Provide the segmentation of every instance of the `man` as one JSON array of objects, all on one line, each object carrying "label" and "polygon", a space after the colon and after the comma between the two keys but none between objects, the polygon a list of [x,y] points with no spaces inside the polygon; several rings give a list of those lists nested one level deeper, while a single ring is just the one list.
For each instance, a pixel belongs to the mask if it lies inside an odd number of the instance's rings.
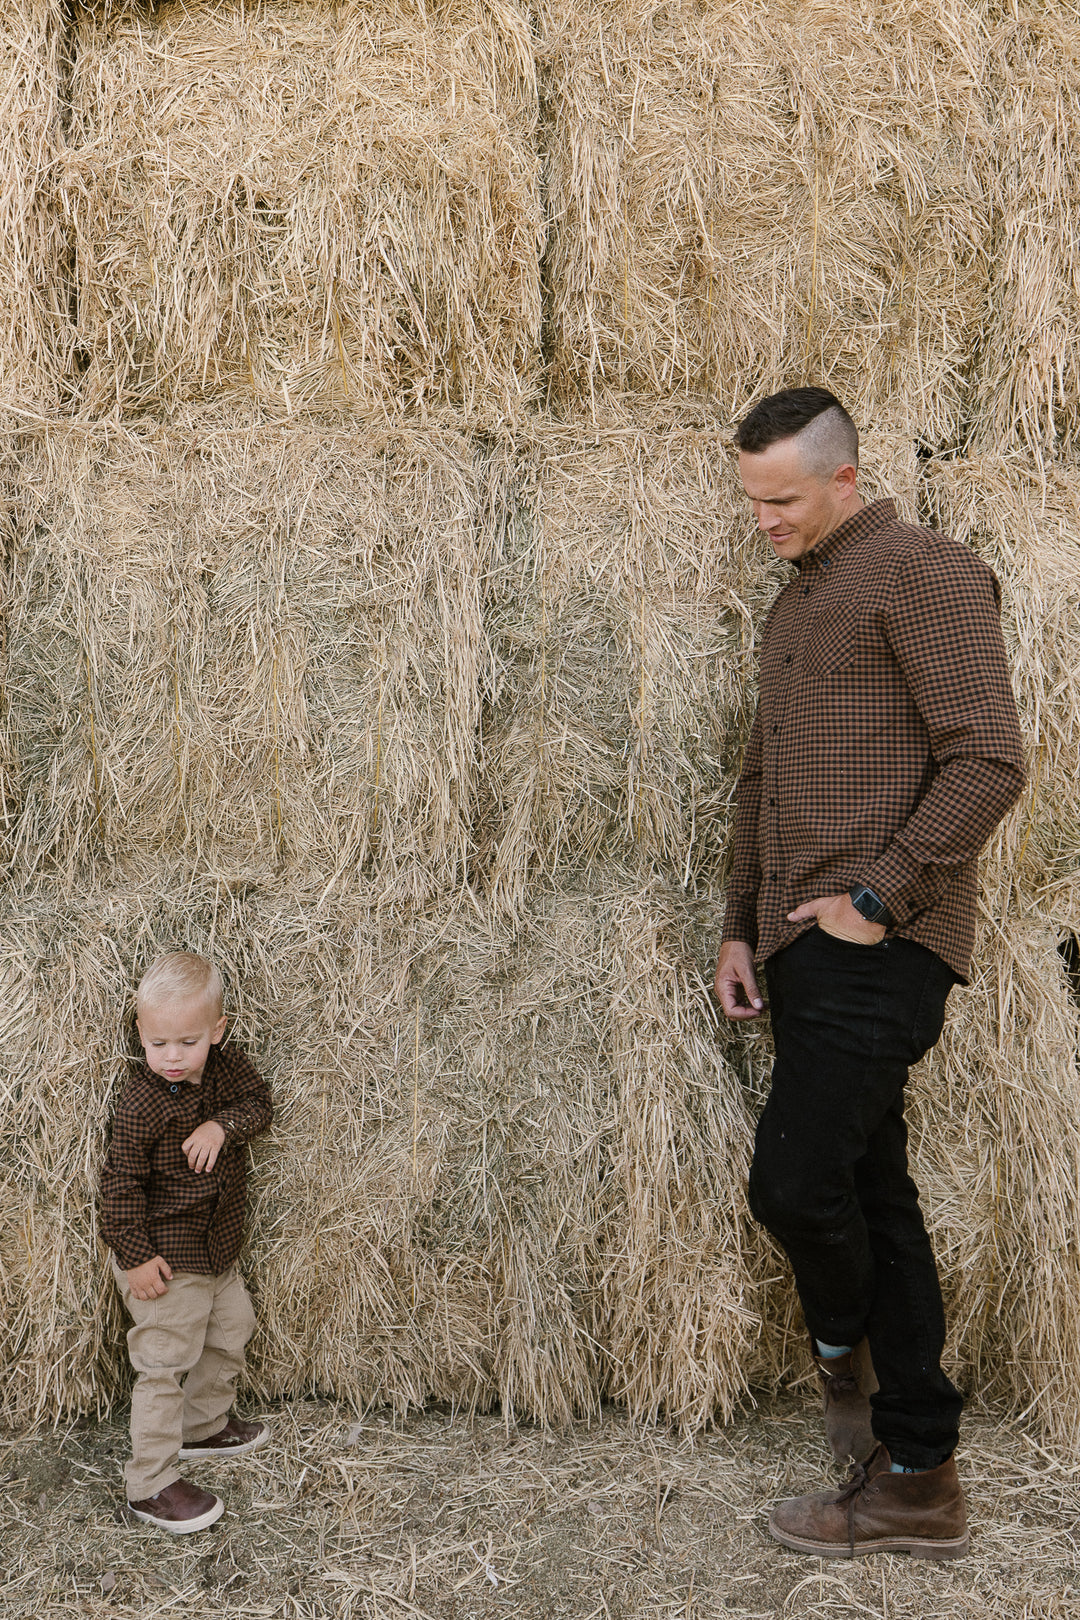
[{"label": "man", "polygon": [[[761,641],[758,705],[738,785],[732,874],[714,987],[729,1019],[754,1019],[764,1010],[754,960],[763,961],[776,1054],[770,1096],[759,1123],[750,1180],[750,1208],[785,1248],[791,1262],[824,1389],[826,1425],[835,1454],[857,1464],[845,1489],[784,1501],[773,1510],[769,1531],[788,1546],[820,1556],[853,1556],[889,1548],[931,1558],[958,1558],[968,1547],[964,1502],[954,1459],[962,1397],[940,1368],[945,1320],[935,1263],[907,1163],[904,1088],[909,1068],[939,1039],[950,987],[965,982],[974,938],[977,853],[1023,786],[1021,741],[999,624],[999,588],[991,570],[957,541],[900,521],[890,500],[864,504],[857,491],[858,434],[849,416],[831,392],[810,387],[785,390],[759,403],[736,431],[741,478],[759,526],[796,573],[770,606]],[[868,1404],[857,1358],[865,1338],[879,1383]]]}]

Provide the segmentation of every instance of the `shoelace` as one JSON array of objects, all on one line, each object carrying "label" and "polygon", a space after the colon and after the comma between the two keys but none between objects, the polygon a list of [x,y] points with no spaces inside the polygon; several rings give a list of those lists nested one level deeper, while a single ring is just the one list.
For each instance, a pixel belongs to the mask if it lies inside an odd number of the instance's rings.
[{"label": "shoelace", "polygon": [[848,1537],[850,1554],[854,1558],[855,1540],[855,1513],[858,1500],[871,1481],[870,1466],[878,1455],[880,1445],[865,1462],[855,1465],[848,1480],[837,1498],[837,1506],[847,1504]]},{"label": "shoelace", "polygon": [[859,1393],[859,1386],[857,1377],[854,1372],[836,1374],[826,1372],[825,1377],[825,1393],[826,1401],[838,1400],[853,1393]]}]

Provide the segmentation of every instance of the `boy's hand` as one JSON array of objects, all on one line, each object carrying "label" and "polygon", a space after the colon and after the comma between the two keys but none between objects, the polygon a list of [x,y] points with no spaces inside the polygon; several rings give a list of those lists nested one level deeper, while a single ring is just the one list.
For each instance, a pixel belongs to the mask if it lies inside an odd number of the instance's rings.
[{"label": "boy's hand", "polygon": [[127,1271],[125,1275],[132,1295],[137,1299],[145,1301],[160,1297],[167,1292],[167,1284],[173,1275],[171,1268],[162,1257],[156,1256],[138,1267]]},{"label": "boy's hand", "polygon": [[182,1144],[182,1150],[187,1156],[189,1167],[195,1172],[209,1172],[213,1167],[226,1140],[224,1129],[217,1121],[209,1120],[200,1125]]}]

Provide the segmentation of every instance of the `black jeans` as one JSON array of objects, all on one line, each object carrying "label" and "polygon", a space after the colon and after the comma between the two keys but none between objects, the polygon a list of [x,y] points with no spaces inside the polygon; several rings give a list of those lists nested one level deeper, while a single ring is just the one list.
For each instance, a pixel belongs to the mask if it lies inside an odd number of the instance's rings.
[{"label": "black jeans", "polygon": [[932,951],[898,937],[868,946],[841,941],[815,927],[769,959],[765,966],[776,1055],[769,1098],[758,1126],[750,1182],[751,1211],[780,1241],[791,1261],[809,1332],[824,1343],[854,1345],[866,1334],[881,1389],[872,1399],[873,1431],[898,1464],[934,1468],[955,1450],[962,1398],[939,1366],[946,1328],[935,1261],[907,1163],[904,1091],[909,1067],[938,1040],[954,974]]}]

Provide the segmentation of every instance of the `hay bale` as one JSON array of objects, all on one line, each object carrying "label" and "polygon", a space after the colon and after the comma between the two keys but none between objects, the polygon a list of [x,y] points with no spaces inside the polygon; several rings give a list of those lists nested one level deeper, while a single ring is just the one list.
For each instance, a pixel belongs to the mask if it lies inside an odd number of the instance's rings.
[{"label": "hay bale", "polygon": [[76,32],[72,131],[65,159],[65,200],[76,244],[80,339],[89,357],[80,396],[87,411],[169,410],[182,399],[253,397],[292,409],[329,402],[398,417],[453,403],[478,420],[515,414],[535,387],[540,325],[539,262],[541,228],[535,150],[536,92],[527,20],[513,0],[451,0],[429,7],[406,0],[343,7],[274,0],[252,7],[233,0],[178,0],[146,10],[118,5],[80,11]]},{"label": "hay bale", "polygon": [[56,194],[56,169],[62,145],[60,126],[67,8],[57,0],[0,0],[0,242],[0,419],[7,403],[37,412],[56,407],[69,364],[72,342],[66,271],[68,245]]},{"label": "hay bale", "polygon": [[[520,907],[537,878],[546,881],[566,867],[582,871],[604,849],[631,861],[642,857],[685,883],[720,885],[728,801],[753,709],[757,631],[768,603],[785,576],[754,524],[725,431],[702,425],[571,427],[540,421],[516,438],[517,456],[506,472],[508,508],[488,609],[498,673],[492,705],[484,720],[484,764],[476,868],[504,903]],[[912,444],[898,435],[870,434],[866,446],[866,487],[912,504],[916,465]]]},{"label": "hay bale", "polygon": [[644,1418],[662,1411],[687,1428],[731,1410],[746,1381],[745,1348],[756,1332],[743,1195],[748,1126],[739,1086],[710,1035],[699,957],[702,916],[681,892],[635,871],[598,871],[590,891],[548,892],[518,924],[451,903],[411,918],[384,904],[371,884],[330,900],[280,884],[237,894],[225,884],[159,868],[137,887],[21,896],[0,925],[6,1037],[15,1081],[0,1100],[11,1142],[0,1236],[4,1330],[0,1408],[15,1421],[103,1405],[124,1385],[120,1315],[96,1233],[94,1191],[111,1100],[126,1068],[132,982],[154,951],[179,942],[213,952],[224,969],[237,1029],[273,1085],[278,1111],[272,1134],[255,1145],[249,1261],[261,1312],[250,1377],[262,1395],[324,1390],[354,1401],[389,1400],[401,1408],[431,1396],[555,1422],[593,1411],[606,1391]]},{"label": "hay bale", "polygon": [[318,871],[327,884],[360,866],[378,874],[387,895],[415,897],[460,883],[469,851],[481,695],[489,681],[490,655],[481,614],[481,584],[489,539],[479,519],[479,481],[469,444],[451,432],[357,432],[323,425],[289,428],[194,417],[169,428],[52,430],[39,435],[23,456],[20,499],[33,519],[15,554],[8,631],[9,728],[20,802],[13,834],[16,873],[60,872],[65,882],[96,867],[142,874],[165,852],[239,884],[266,870]]},{"label": "hay bale", "polygon": [[1080,34],[1073,4],[1019,2],[997,19],[987,60],[991,71],[987,86],[995,112],[995,135],[986,187],[996,226],[986,339],[979,352],[972,428],[975,447],[992,453],[1019,445],[1041,456],[1057,447],[1074,454],[1080,439],[1077,399],[1080,389]]},{"label": "hay bale", "polygon": [[[801,1334],[787,1271],[745,1212],[751,1121],[768,1079],[766,1031],[717,1031],[705,985],[715,941],[716,910],[638,869],[599,865],[587,885],[539,893],[521,918],[447,902],[410,917],[359,881],[343,896],[276,883],[238,893],[223,883],[158,868],[139,885],[18,896],[0,923],[1,1031],[12,1081],[0,1097],[0,1125],[9,1143],[0,1216],[0,1410],[14,1422],[107,1406],[126,1385],[120,1312],[96,1235],[95,1188],[112,1101],[128,1062],[132,983],[152,953],[176,943],[211,951],[224,967],[236,1030],[272,1082],[278,1111],[272,1134],[255,1145],[247,1262],[260,1308],[249,1378],[259,1397],[320,1391],[355,1402],[390,1401],[400,1410],[429,1398],[553,1423],[592,1413],[606,1395],[646,1422],[662,1416],[690,1432],[731,1415],[747,1387],[805,1373]],[[1075,1447],[1075,1407],[1064,1395],[1080,1372],[1076,1227],[1080,1161],[1075,1055],[1079,1022],[1053,936],[1042,928],[986,920],[973,989],[956,994],[945,1039],[913,1087],[913,1150],[949,1297],[951,1362],[974,1395],[1029,1414],[1041,1433]]]},{"label": "hay bale", "polygon": [[996,570],[1003,589],[1003,625],[1028,751],[1029,787],[994,838],[983,862],[983,888],[986,907],[999,921],[1010,915],[1062,931],[1080,930],[1080,818],[1074,786],[1080,774],[1080,742],[1075,718],[1080,711],[1080,470],[1062,461],[1040,468],[1030,457],[994,455],[925,463],[919,494],[928,519],[973,547]]},{"label": "hay bale", "polygon": [[688,931],[686,900],[677,890],[662,894],[655,885],[620,895],[611,923],[615,956],[609,1034],[616,1076],[611,1154],[611,1194],[604,1201],[606,1264],[601,1278],[606,1319],[601,1339],[609,1363],[606,1390],[637,1417],[651,1423],[662,1415],[690,1432],[730,1418],[752,1375],[765,1294],[767,1239],[749,1220],[745,1190],[753,1135],[748,1099],[726,1037],[718,1038],[714,1006],[707,987],[716,919],[711,907],[699,908],[695,933]]},{"label": "hay bale", "polygon": [[[975,546],[1003,577],[1006,633],[1034,761],[1033,787],[989,852],[978,972],[913,1093],[913,1145],[949,1295],[952,1355],[965,1381],[1077,1448],[1079,1128],[1075,1075],[1078,1016],[1058,944],[1080,930],[1080,821],[1075,812],[1080,481],[1069,463],[1037,464],[1047,444],[1073,445],[1075,35],[1065,6],[1024,6],[998,21],[958,0],[888,18],[870,4],[643,9],[624,0],[600,14],[545,0],[534,39],[512,0],[320,7],[282,0],[82,8],[70,24],[47,0],[0,3],[6,241],[5,405],[21,404],[0,471],[10,516],[0,766],[13,885],[0,918],[0,1027],[13,1079],[0,1090],[0,1133],[11,1146],[0,1191],[0,1410],[17,1421],[103,1407],[125,1384],[120,1314],[96,1236],[94,1192],[111,1100],[128,1062],[131,983],[156,949],[188,944],[222,960],[240,1033],[271,1080],[280,1108],[272,1137],[255,1145],[250,1254],[262,1319],[250,1366],[255,1391],[487,1408],[563,1423],[609,1398],[692,1431],[731,1413],[750,1379],[775,1383],[801,1364],[791,1281],[744,1208],[751,1125],[768,1080],[768,1031],[716,1029],[709,993],[730,796],[752,707],[756,634],[780,575],[751,523],[709,395],[725,420],[754,394],[806,375],[832,382],[866,428],[866,484]],[[61,168],[86,364],[75,425],[33,426],[55,404],[69,358],[63,227],[52,193],[64,35],[74,47],[73,126]],[[540,155],[549,185],[548,417],[532,414],[540,378]],[[915,448],[1019,438],[1035,452],[917,463]],[[357,413],[402,418],[456,412],[427,431],[357,427]],[[342,419],[294,414],[310,403],[348,406]],[[147,412],[125,429],[93,416]]]},{"label": "hay bale", "polygon": [[908,9],[901,20],[866,0],[854,8],[773,0],[692,8],[623,1],[585,15],[569,0],[545,0],[540,40],[541,133],[552,223],[547,261],[551,295],[548,396],[555,409],[577,411],[614,389],[715,395],[727,411],[741,411],[752,396],[804,378],[833,385],[863,424],[892,422],[929,445],[953,444],[964,428],[969,373],[984,325],[992,234],[984,176],[991,140],[984,89],[987,30],[983,11],[960,0]]},{"label": "hay bale", "polygon": [[1068,980],[1055,929],[984,914],[970,991],[954,991],[946,1031],[917,1083],[910,1115],[914,1162],[944,1283],[950,1332],[948,1352],[962,1385],[975,1399],[1023,1416],[1049,1440],[1075,1454],[1080,1438],[1080,1417],[1074,1395],[1080,1368],[1080,1101],[1076,1074],[1080,1035],[1080,1010]]}]

